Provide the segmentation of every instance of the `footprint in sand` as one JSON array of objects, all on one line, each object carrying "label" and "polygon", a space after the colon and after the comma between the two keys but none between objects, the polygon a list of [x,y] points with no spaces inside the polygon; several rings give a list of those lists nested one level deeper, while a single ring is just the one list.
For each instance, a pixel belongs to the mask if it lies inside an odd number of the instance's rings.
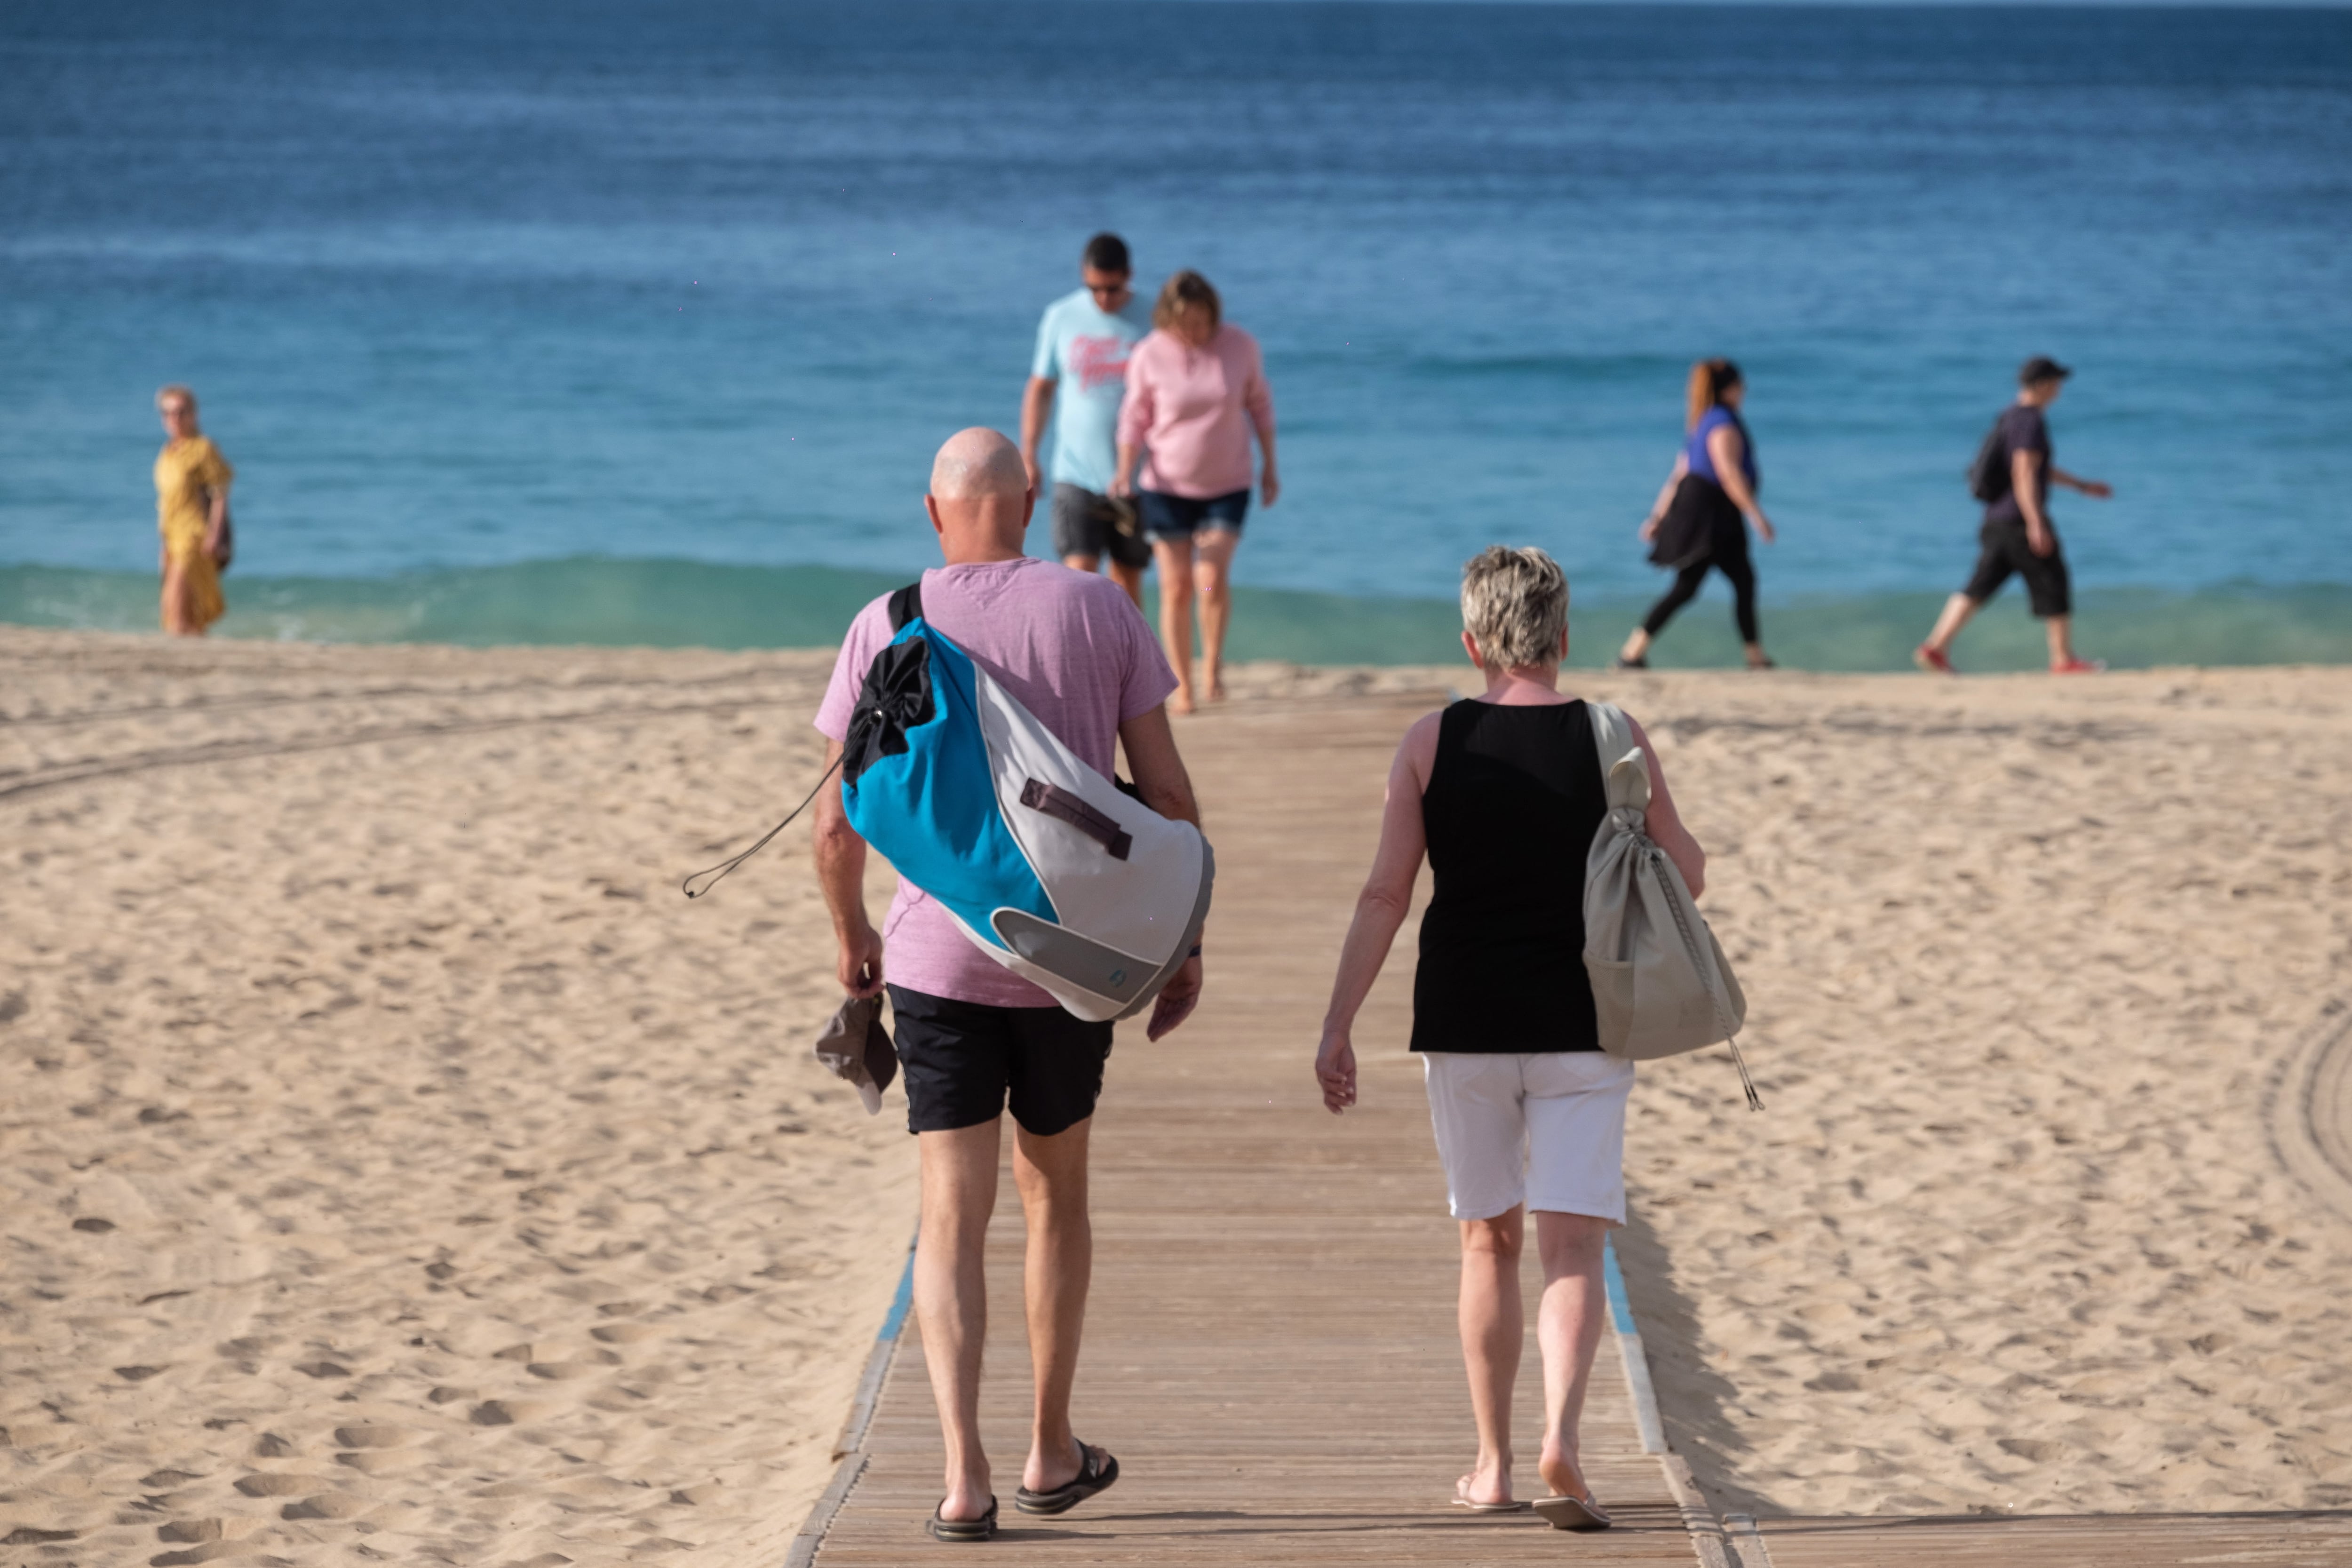
[{"label": "footprint in sand", "polygon": [[246,1496],[257,1498],[291,1496],[316,1491],[328,1484],[325,1478],[278,1473],[256,1473],[241,1478],[234,1483],[236,1490]]}]

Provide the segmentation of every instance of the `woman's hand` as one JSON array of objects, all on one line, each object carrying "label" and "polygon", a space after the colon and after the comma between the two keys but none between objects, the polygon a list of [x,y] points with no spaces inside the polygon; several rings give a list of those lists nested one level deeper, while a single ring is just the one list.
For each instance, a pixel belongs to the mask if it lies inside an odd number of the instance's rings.
[{"label": "woman's hand", "polygon": [[1270,508],[1276,504],[1280,495],[1281,484],[1277,471],[1272,463],[1267,463],[1263,470],[1261,485],[1262,505]]},{"label": "woman's hand", "polygon": [[1109,494],[1116,499],[1131,500],[1136,492],[1130,475],[1121,472],[1113,477]]},{"label": "woman's hand", "polygon": [[1663,520],[1661,514],[1654,513],[1643,521],[1638,531],[1638,538],[1642,541],[1647,542],[1654,542]]},{"label": "woman's hand", "polygon": [[1777,531],[1768,518],[1759,509],[1751,514],[1752,521],[1761,541],[1768,545],[1777,542]]},{"label": "woman's hand", "polygon": [[1356,1103],[1358,1090],[1356,1060],[1348,1029],[1327,1026],[1316,1059],[1316,1072],[1326,1106],[1336,1115]]}]

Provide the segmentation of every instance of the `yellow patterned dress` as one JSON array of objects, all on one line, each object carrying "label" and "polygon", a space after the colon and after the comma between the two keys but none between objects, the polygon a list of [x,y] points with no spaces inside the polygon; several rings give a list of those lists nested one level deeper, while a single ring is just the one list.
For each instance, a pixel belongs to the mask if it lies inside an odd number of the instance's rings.
[{"label": "yellow patterned dress", "polygon": [[159,530],[169,563],[183,571],[187,586],[188,616],[193,627],[200,629],[221,618],[226,609],[217,565],[205,547],[209,530],[211,497],[226,488],[235,472],[208,437],[200,436],[169,441],[160,452],[153,470],[159,507]]}]

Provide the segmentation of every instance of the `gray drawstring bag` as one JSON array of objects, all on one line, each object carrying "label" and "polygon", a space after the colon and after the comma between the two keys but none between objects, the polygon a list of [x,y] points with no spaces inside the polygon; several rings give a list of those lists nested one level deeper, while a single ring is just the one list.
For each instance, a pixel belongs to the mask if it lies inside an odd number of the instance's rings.
[{"label": "gray drawstring bag", "polygon": [[1646,815],[1653,794],[1647,762],[1622,711],[1610,704],[1587,700],[1610,808],[1589,853],[1584,901],[1585,951],[1601,1050],[1623,1059],[1646,1060],[1683,1054],[1719,1043],[1728,1044],[1751,1110],[1763,1108],[1735,1040],[1745,1017],[1745,997],[1718,943],[1697,910],[1680,870],[1647,834]]}]

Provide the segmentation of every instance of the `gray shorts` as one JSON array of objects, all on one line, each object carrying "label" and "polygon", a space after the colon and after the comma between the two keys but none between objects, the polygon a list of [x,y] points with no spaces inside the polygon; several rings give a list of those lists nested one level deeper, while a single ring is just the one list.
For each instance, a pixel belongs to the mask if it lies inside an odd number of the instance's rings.
[{"label": "gray shorts", "polygon": [[1066,483],[1055,482],[1051,500],[1053,546],[1057,559],[1076,555],[1097,557],[1107,554],[1118,564],[1138,568],[1150,565],[1153,552],[1143,535],[1135,505]]}]

